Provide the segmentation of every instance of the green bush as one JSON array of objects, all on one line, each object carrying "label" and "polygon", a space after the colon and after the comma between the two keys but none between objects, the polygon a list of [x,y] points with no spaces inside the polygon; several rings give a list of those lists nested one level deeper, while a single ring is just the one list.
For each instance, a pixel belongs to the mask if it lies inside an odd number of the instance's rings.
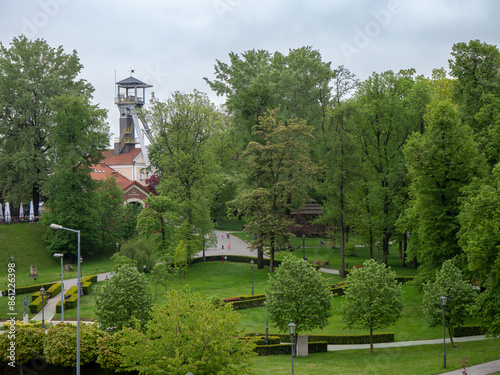
[{"label": "green bush", "polygon": [[410,281],[416,280],[414,279],[417,277],[413,276],[396,276],[395,279],[398,283],[404,284]]},{"label": "green bush", "polygon": [[47,295],[48,293],[49,298],[51,298],[57,295],[61,292],[61,283],[59,282],[60,283],[56,283],[49,288],[46,292]]},{"label": "green bush", "polygon": [[90,282],[92,283],[96,283],[97,281],[97,277],[98,279],[97,275],[91,275],[89,276],[83,277],[82,279],[82,283]]},{"label": "green bush", "polygon": [[91,288],[93,283],[89,281],[90,282],[83,282],[82,285],[83,294],[86,295],[90,293],[91,292]]},{"label": "green bush", "polygon": [[325,341],[319,341],[317,342],[308,342],[308,352],[311,353],[320,353],[327,352],[328,348],[328,343]]},{"label": "green bush", "polygon": [[[258,345],[265,345],[265,335],[263,336],[246,336],[239,339],[246,340],[254,340],[255,344]],[[272,335],[268,335],[269,345],[273,345],[280,344],[281,340],[280,336]]]},{"label": "green bush", "polygon": [[465,325],[463,326],[457,326],[453,327],[452,331],[452,335],[455,337],[475,336],[478,335],[485,335],[487,331],[487,328],[481,326],[475,325]]},{"label": "green bush", "polygon": [[291,354],[291,345],[289,344],[277,344],[273,345],[257,345],[254,350],[259,356],[268,355],[270,355]]}]

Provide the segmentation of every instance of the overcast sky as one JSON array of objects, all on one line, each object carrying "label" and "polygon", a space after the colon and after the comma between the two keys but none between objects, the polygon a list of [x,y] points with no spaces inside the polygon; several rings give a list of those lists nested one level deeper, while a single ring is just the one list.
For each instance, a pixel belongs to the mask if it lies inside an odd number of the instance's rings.
[{"label": "overcast sky", "polygon": [[115,70],[117,81],[128,77],[132,68],[135,77],[152,85],[157,98],[166,99],[173,90],[191,92],[194,88],[207,93],[218,103],[222,102],[210,90],[203,77],[213,78],[215,59],[227,62],[229,52],[241,53],[251,49],[286,52],[306,45],[320,51],[324,61],[331,62],[333,67],[343,65],[363,81],[373,72],[415,68],[418,74],[429,76],[433,68],[448,67],[448,61],[453,44],[477,39],[490,44],[499,45],[500,33],[500,2],[495,0],[285,0],[29,0],[2,0],[0,4],[0,41],[7,46],[13,37],[23,34],[32,39],[43,38],[53,47],[62,46],[68,52],[76,50],[84,67],[81,75],[95,87],[94,101],[107,109],[111,131],[116,134],[118,130],[118,112],[113,103],[115,92]]}]

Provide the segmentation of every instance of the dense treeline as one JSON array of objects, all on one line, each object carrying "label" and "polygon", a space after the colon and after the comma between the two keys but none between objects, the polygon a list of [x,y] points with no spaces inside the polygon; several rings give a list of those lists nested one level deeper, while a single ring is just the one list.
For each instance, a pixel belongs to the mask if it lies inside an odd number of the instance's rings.
[{"label": "dense treeline", "polygon": [[[398,71],[375,72],[362,82],[344,66],[332,67],[317,50],[307,47],[290,50],[288,54],[258,50],[230,54],[228,62],[216,61],[214,78],[204,78],[212,91],[225,98],[225,104],[218,109],[203,92],[175,93],[164,101],[153,96],[150,106],[140,114],[150,123],[154,138],[149,151],[152,167],[159,178],[158,196],[149,198],[149,207],[139,215],[138,228],[143,235],[155,235],[155,250],[149,256],[169,262],[182,239],[188,256],[206,246],[213,234],[214,220],[222,210],[225,215],[243,217],[258,249],[259,267],[263,267],[263,250],[268,250],[273,260],[275,251],[287,247],[291,227],[290,213],[312,198],[322,205],[323,215],[316,223],[332,227],[331,235],[340,238],[342,264],[349,232],[356,232],[371,249],[380,243],[382,262],[386,264],[391,243],[402,243],[401,262],[418,267],[421,280],[432,279],[445,260],[451,260],[472,279],[478,279],[485,288],[477,305],[477,315],[483,317],[493,333],[500,334],[500,210],[495,203],[500,197],[500,53],[497,47],[476,40],[452,46],[448,70],[440,67],[428,78],[409,68]],[[121,193],[111,181],[99,185],[90,179],[90,164],[100,161],[99,149],[105,148],[109,137],[104,112],[90,103],[93,86],[76,78],[82,67],[75,52],[66,55],[62,48],[54,49],[41,40],[30,41],[22,37],[0,48],[0,198],[16,201],[45,199],[50,212],[41,221],[82,228],[82,251],[86,254],[113,247],[117,238],[129,236],[134,230],[134,213],[126,227],[120,224],[127,216],[120,205]],[[50,252],[76,253],[72,234],[59,231],[47,234]]]}]

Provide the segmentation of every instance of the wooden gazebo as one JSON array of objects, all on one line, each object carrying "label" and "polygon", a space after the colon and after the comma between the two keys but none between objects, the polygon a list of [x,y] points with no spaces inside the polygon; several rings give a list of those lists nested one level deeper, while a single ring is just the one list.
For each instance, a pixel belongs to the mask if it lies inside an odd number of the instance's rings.
[{"label": "wooden gazebo", "polygon": [[312,225],[313,220],[317,218],[323,214],[321,205],[317,203],[314,199],[310,199],[308,203],[301,207],[297,209],[290,214],[295,221],[295,225],[291,228],[291,232],[297,236],[301,236],[302,234],[309,235],[322,235],[327,234],[328,229],[328,225]]}]

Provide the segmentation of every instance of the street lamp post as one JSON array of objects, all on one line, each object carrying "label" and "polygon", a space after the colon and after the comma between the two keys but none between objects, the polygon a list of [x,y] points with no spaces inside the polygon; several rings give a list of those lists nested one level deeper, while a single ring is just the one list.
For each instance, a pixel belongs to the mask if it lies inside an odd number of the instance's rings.
[{"label": "street lamp post", "polygon": [[303,249],[303,259],[306,260],[305,255],[305,234],[302,234],[303,246],[302,245]]},{"label": "street lamp post", "polygon": [[[53,229],[58,230],[65,230],[77,233],[77,252],[78,268],[77,283],[80,287],[81,283],[81,273],[80,250],[80,230],[76,230],[64,227],[60,225],[54,223],[49,226]],[[76,371],[76,375],[80,375],[80,315],[80,293],[77,293],[77,344]]]},{"label": "street lamp post", "polygon": [[294,374],[294,337],[296,325],[294,324],[292,320],[291,319],[290,324],[288,324],[290,334],[291,342],[291,348],[292,366],[292,375]]},{"label": "street lamp post", "polygon": [[380,242],[378,241],[376,242],[377,248],[377,261],[379,265],[380,263]]},{"label": "street lamp post", "polygon": [[253,276],[253,267],[254,263],[252,259],[250,262],[251,266],[251,294],[253,297],[254,293]]},{"label": "street lamp post", "polygon": [[440,299],[441,299],[442,308],[443,320],[443,368],[446,368],[446,344],[445,340],[446,336],[445,331],[445,308],[447,301],[446,295],[445,297],[444,294],[443,294]]},{"label": "street lamp post", "polygon": [[56,257],[60,258],[61,268],[61,320],[64,324],[64,293],[63,274],[63,254],[59,253],[53,253],[54,257]]},{"label": "street lamp post", "polygon": [[42,299],[42,329],[45,329],[44,310],[44,302],[45,290],[43,286],[42,286],[40,290],[41,295]]}]

